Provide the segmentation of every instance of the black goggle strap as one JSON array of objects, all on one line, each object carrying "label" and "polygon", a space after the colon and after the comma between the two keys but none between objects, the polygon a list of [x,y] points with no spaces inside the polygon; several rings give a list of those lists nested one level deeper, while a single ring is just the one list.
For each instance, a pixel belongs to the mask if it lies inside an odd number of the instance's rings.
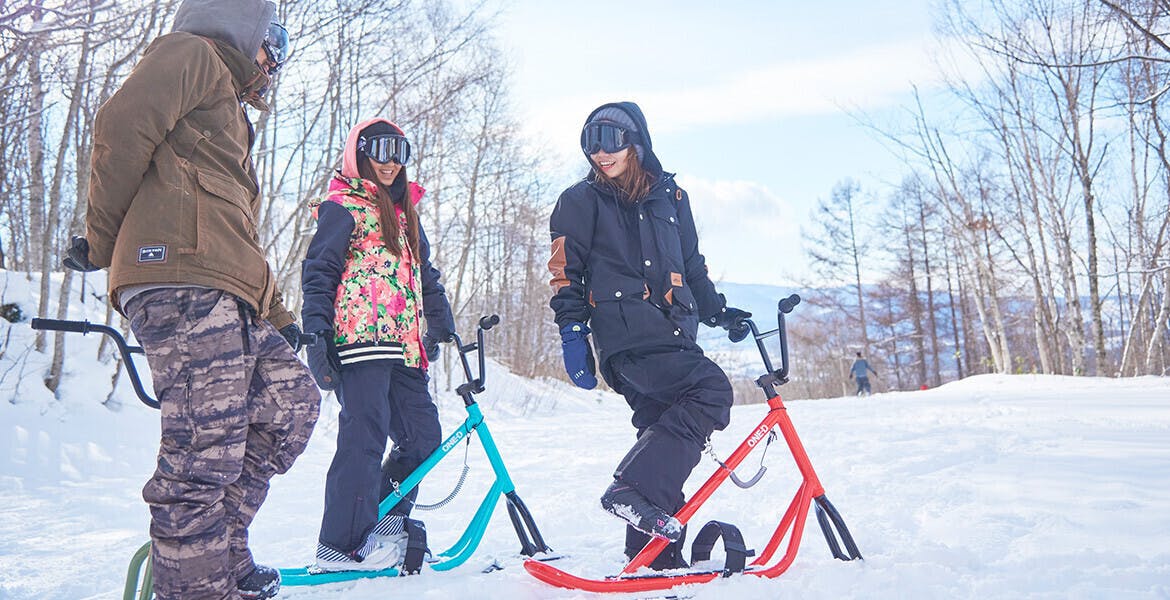
[{"label": "black goggle strap", "polygon": [[392,161],[402,165],[407,164],[410,158],[410,143],[404,136],[394,135],[376,135],[368,137],[363,136],[359,137],[357,149],[378,163],[385,164]]},{"label": "black goggle strap", "polygon": [[582,131],[581,140],[582,149],[588,154],[592,154],[602,150],[610,153],[615,152],[641,141],[638,132],[630,131],[615,124],[600,122],[587,125]]}]

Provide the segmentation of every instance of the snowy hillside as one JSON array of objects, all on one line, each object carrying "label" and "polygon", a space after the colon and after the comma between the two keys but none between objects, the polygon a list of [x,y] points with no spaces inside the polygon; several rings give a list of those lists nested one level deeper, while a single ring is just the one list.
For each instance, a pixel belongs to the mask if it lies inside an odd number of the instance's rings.
[{"label": "snowy hillside", "polygon": [[[788,403],[789,413],[829,496],[848,523],[866,560],[849,564],[832,559],[813,518],[808,522],[800,552],[789,571],[775,581],[736,576],[674,593],[703,599],[846,598],[1170,598],[1170,391],[1170,378],[1116,380],[1035,376],[979,376],[927,391]],[[32,334],[27,325],[0,321],[0,339],[7,340],[0,384],[0,599],[120,599],[127,561],[147,536],[148,513],[139,492],[153,467],[158,432],[157,414],[125,393],[120,412],[102,406],[111,372],[92,359],[72,359],[60,401],[40,389],[38,370],[48,359],[28,352],[22,385],[14,387],[12,356],[24,353]],[[622,524],[598,509],[597,498],[633,438],[621,397],[517,378],[492,365],[481,406],[518,489],[552,548],[567,555],[557,566],[594,578],[618,571],[622,565]],[[527,575],[514,555],[519,546],[501,505],[476,555],[464,567],[420,577],[284,589],[281,599],[562,599],[598,597],[549,587]],[[324,476],[335,444],[337,404],[327,397],[321,422],[305,454],[288,474],[278,477],[252,529],[253,550],[260,561],[286,568],[311,562],[321,512]],[[761,548],[799,484],[786,446],[777,442],[762,459],[769,472],[760,485],[746,491],[726,485],[693,518],[697,525],[715,518],[739,525],[750,547]],[[468,449],[470,475],[462,493],[444,510],[417,514],[427,522],[433,549],[452,544],[485,492],[492,474],[475,440]],[[714,436],[715,449],[723,457],[754,429],[766,409],[765,405],[734,407],[732,426]],[[432,503],[448,494],[462,468],[462,452],[456,452],[425,481],[419,500]],[[445,432],[463,419],[462,403],[450,393],[440,400]],[[97,338],[75,336],[70,356],[92,357]],[[715,467],[704,457],[687,487],[692,492]],[[759,449],[739,469],[746,479],[762,461]],[[480,572],[495,560],[505,567],[501,572]],[[8,285],[4,301],[19,295],[19,286]],[[617,600],[651,595],[612,595]]]}]

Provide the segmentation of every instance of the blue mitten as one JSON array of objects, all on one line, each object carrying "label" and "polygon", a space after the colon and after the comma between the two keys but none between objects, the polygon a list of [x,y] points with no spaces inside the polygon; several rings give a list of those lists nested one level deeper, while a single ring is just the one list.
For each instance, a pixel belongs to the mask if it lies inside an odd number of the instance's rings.
[{"label": "blue mitten", "polygon": [[562,349],[565,368],[567,373],[574,384],[583,389],[593,389],[597,385],[595,360],[587,336],[591,331],[584,323],[570,322],[560,329],[562,340]]}]

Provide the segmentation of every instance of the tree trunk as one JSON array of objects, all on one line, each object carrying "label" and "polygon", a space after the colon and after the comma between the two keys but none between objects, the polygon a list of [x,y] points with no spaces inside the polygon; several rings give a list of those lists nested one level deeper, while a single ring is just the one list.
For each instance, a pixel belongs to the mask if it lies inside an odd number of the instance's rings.
[{"label": "tree trunk", "polygon": [[916,193],[916,206],[918,210],[919,227],[921,250],[923,257],[927,299],[926,313],[928,320],[928,327],[930,343],[931,365],[931,386],[936,387],[941,385],[940,350],[935,295],[933,285],[933,275],[930,258],[930,246],[928,242],[928,232],[926,214],[926,209],[920,189]]},{"label": "tree trunk", "polygon": [[917,281],[915,253],[915,241],[909,216],[907,214],[904,219],[904,240],[907,258],[909,292],[908,305],[913,327],[913,345],[915,353],[916,375],[915,388],[920,388],[926,385],[927,379],[927,364],[925,344],[924,317]]},{"label": "tree trunk", "polygon": [[[31,261],[40,277],[37,314],[47,314],[50,300],[51,250],[51,232],[48,228],[48,217],[46,209],[46,193],[44,174],[44,123],[43,114],[47,92],[45,88],[41,70],[42,43],[39,35],[33,35],[28,40],[27,64],[29,83],[29,120],[28,143],[29,165],[29,209],[30,229],[41,242],[39,246],[32,248]],[[43,331],[38,331],[35,338],[34,349],[38,352],[44,352],[47,347],[47,334]],[[33,15],[34,24],[39,25],[42,21],[39,1],[34,4]]]}]

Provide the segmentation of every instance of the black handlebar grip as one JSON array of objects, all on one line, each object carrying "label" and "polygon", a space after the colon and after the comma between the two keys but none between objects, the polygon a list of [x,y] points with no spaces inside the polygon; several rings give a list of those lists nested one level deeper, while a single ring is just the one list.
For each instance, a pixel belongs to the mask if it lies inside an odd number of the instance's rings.
[{"label": "black handlebar grip", "polygon": [[788,297],[779,301],[778,306],[779,311],[786,314],[791,312],[795,306],[799,304],[801,300],[800,296],[797,294],[793,294]]},{"label": "black handlebar grip", "polygon": [[90,324],[88,321],[74,321],[53,319],[33,318],[31,321],[31,328],[35,330],[49,330],[80,333],[84,334],[89,332]]},{"label": "black handlebar grip", "polygon": [[494,315],[486,316],[482,317],[479,321],[479,327],[486,331],[489,330],[500,322],[499,315]]}]

